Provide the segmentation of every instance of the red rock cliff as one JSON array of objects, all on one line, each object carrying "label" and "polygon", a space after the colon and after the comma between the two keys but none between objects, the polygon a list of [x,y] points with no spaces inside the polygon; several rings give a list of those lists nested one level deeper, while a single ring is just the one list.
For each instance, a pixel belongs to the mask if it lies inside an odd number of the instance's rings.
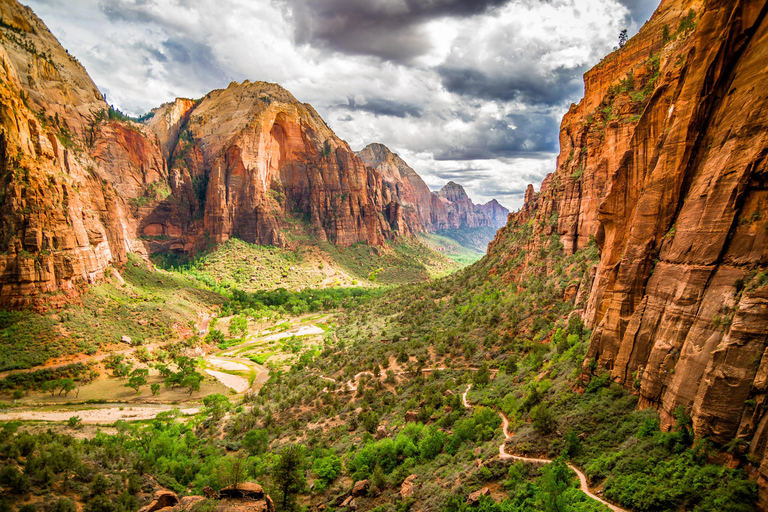
[{"label": "red rock cliff", "polygon": [[408,205],[401,204],[386,185],[382,174],[366,165],[325,123],[310,105],[302,104],[278,85],[263,83],[232,83],[227,89],[214,91],[199,101],[180,99],[156,109],[145,124],[134,122],[111,110],[81,65],[67,53],[32,11],[13,0],[0,0],[0,169],[3,212],[0,216],[0,304],[7,306],[49,306],[56,300],[52,293],[76,293],[78,283],[98,280],[110,265],[123,263],[130,252],[192,251],[208,240],[219,242],[235,236],[251,242],[284,246],[320,239],[343,245],[365,242],[379,245],[392,236],[410,234]]},{"label": "red rock cliff", "polygon": [[583,372],[588,379],[593,359],[599,372],[609,372],[613,380],[640,393],[640,405],[659,408],[666,429],[673,424],[673,411],[680,405],[692,415],[696,434],[724,444],[737,437],[749,442],[751,455],[760,462],[761,479],[768,477],[768,417],[763,406],[768,388],[768,169],[768,1],[707,1],[665,0],[640,33],[585,75],[586,96],[565,115],[561,129],[561,151],[556,172],[545,179],[540,192],[527,194],[525,208],[510,217],[513,224],[532,221],[539,232],[559,232],[568,252],[584,246],[594,237],[601,256],[582,316],[594,330]]},{"label": "red rock cliff", "polygon": [[382,174],[385,190],[385,201],[394,201],[402,206],[404,218],[412,232],[433,232],[446,229],[472,228],[489,226],[498,228],[506,224],[509,211],[494,200],[484,205],[474,205],[461,186],[451,181],[437,193],[431,192],[422,178],[399,157],[382,144],[371,144],[357,154],[366,164],[373,167]]}]

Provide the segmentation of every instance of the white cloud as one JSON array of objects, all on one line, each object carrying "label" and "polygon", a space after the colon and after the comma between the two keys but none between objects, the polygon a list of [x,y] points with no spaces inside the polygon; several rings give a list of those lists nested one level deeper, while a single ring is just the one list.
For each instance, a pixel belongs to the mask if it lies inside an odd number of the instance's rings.
[{"label": "white cloud", "polygon": [[[539,180],[554,167],[559,121],[569,104],[581,95],[581,73],[612,49],[629,13],[617,0],[513,0],[499,7],[499,1],[485,1],[491,10],[473,9],[469,1],[463,15],[445,11],[429,14],[430,3],[424,3],[411,24],[401,24],[388,41],[386,30],[378,30],[370,44],[380,46],[366,53],[366,41],[335,41],[332,46],[295,33],[300,20],[316,24],[308,29],[329,29],[315,26],[323,21],[342,23],[333,11],[320,21],[299,9],[319,8],[319,4],[281,0],[27,0],[71,54],[76,55],[111,102],[128,113],[139,114],[176,97],[201,97],[212,89],[226,87],[231,80],[262,80],[280,83],[302,101],[311,103],[337,133],[357,150],[372,142],[382,142],[398,153],[436,189],[454,176],[475,200],[485,202],[498,194],[499,201],[509,207],[519,207],[526,184]],[[415,3],[402,0],[377,0],[364,8],[391,21],[407,18]],[[408,45],[408,57],[381,60],[378,51],[399,56],[397,44]],[[339,0],[325,0],[325,8],[353,5]]]}]

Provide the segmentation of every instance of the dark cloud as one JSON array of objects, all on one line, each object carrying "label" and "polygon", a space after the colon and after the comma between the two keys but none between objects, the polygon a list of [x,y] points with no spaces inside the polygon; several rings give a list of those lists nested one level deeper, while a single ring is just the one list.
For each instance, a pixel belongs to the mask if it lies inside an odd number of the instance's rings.
[{"label": "dark cloud", "polygon": [[507,190],[501,189],[495,186],[489,187],[482,187],[477,190],[478,193],[485,196],[503,196],[520,197],[524,197],[527,188],[519,188],[511,189]]},{"label": "dark cloud", "polygon": [[554,153],[558,147],[558,132],[559,122],[553,115],[529,113],[527,114],[511,114],[500,120],[492,119],[482,119],[473,125],[473,129],[462,137],[460,143],[455,141],[435,149],[434,156],[435,160],[478,160],[508,157],[537,157],[544,153]]},{"label": "dark cloud", "polygon": [[352,111],[359,111],[368,112],[378,116],[389,116],[393,117],[404,118],[408,116],[421,119],[423,111],[421,107],[414,105],[386,99],[382,98],[376,98],[366,99],[365,103],[359,104],[352,98],[348,98],[348,104],[337,105],[337,108]]},{"label": "dark cloud", "polygon": [[472,181],[490,179],[494,177],[494,175],[489,169],[481,169],[469,167],[455,169],[437,170],[431,173],[444,180],[460,182],[465,184]]},{"label": "dark cloud", "polygon": [[508,75],[491,75],[479,69],[468,67],[456,67],[449,65],[444,65],[437,68],[444,86],[448,91],[467,96],[492,100],[509,101],[514,100],[529,104],[548,105],[563,104],[564,98],[575,97],[583,90],[582,75],[587,70],[587,66],[572,68],[560,67],[552,71],[541,74],[532,69]]},{"label": "dark cloud", "polygon": [[659,2],[655,0],[618,0],[630,11],[627,22],[631,23],[635,23],[638,29],[648,20],[649,20],[654,11],[658,8]]},{"label": "dark cloud", "polygon": [[385,60],[406,62],[429,51],[432,47],[422,28],[425,22],[447,16],[459,16],[466,17],[485,12],[494,7],[506,4],[509,0],[398,0],[385,0],[374,2],[354,0],[285,0],[293,16],[295,27],[294,36],[297,42],[347,54],[375,56]]}]

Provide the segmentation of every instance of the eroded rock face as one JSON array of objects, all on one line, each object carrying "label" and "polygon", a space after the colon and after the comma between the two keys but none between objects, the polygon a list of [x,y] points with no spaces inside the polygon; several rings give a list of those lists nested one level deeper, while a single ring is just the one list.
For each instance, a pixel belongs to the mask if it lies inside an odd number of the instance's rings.
[{"label": "eroded rock face", "polygon": [[[588,245],[593,237],[600,250],[600,260],[590,287],[583,318],[594,331],[584,368],[584,379],[590,378],[590,361],[596,361],[598,372],[609,372],[613,380],[640,393],[640,405],[660,409],[663,429],[673,426],[675,408],[682,407],[692,416],[696,434],[724,444],[737,437],[750,442],[750,450],[759,461],[763,480],[768,477],[766,416],[761,405],[766,399],[768,327],[768,279],[760,277],[768,264],[768,120],[768,4],[764,1],[711,1],[665,0],[639,34],[585,75],[586,96],[566,114],[561,127],[561,151],[556,172],[545,179],[538,194],[529,188],[524,208],[509,218],[518,225],[533,219],[537,233],[559,233],[568,253]],[[695,29],[674,32],[691,9],[695,14]],[[671,41],[663,38],[665,24],[675,36]]]},{"label": "eroded rock face", "polygon": [[293,245],[292,235],[308,235],[343,246],[361,242],[381,244],[390,237],[413,234],[411,209],[386,185],[382,174],[366,165],[340,138],[336,137],[310,105],[302,104],[278,85],[246,82],[215,91],[199,101],[180,99],[156,109],[144,125],[111,115],[107,104],[81,65],[71,57],[31,10],[11,0],[0,3],[0,14],[4,21],[0,51],[0,168],[2,172],[2,206],[0,236],[0,306],[49,308],[77,293],[80,285],[100,280],[108,266],[124,264],[129,253],[192,252],[207,240],[220,242],[234,236],[256,243],[283,246]]},{"label": "eroded rock face", "polygon": [[489,227],[499,228],[506,224],[509,211],[494,200],[484,205],[474,205],[461,186],[451,181],[436,193],[431,192],[423,179],[398,156],[390,151],[385,145],[372,143],[357,154],[364,162],[382,174],[385,191],[385,201],[394,201],[402,206],[403,218],[412,232],[433,232],[448,229]]}]

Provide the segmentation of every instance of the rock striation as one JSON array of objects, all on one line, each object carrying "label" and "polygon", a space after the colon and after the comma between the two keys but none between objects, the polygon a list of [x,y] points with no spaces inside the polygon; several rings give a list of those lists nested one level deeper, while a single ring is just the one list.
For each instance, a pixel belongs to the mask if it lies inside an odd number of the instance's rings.
[{"label": "rock striation", "polygon": [[[77,60],[68,54],[32,11],[15,0],[0,0],[0,203],[0,306],[47,308],[71,299],[82,285],[99,280],[126,262],[129,253],[188,252],[235,237],[254,243],[286,247],[319,241],[345,246],[361,242],[378,246],[395,236],[408,236],[424,231],[430,223],[440,226],[451,224],[450,204],[431,193],[419,176],[395,155],[384,154],[387,164],[376,170],[333,133],[311,106],[300,102],[281,86],[262,82],[233,83],[198,100],[180,99],[157,108],[142,120],[130,119],[110,107]],[[368,153],[374,156],[390,152],[370,147]]]},{"label": "rock striation", "polygon": [[461,185],[451,181],[436,193],[430,191],[423,179],[398,156],[382,144],[376,143],[369,145],[357,154],[367,164],[382,173],[387,196],[402,206],[404,219],[412,232],[434,232],[451,229],[489,227],[497,229],[505,225],[509,211],[494,199],[485,205],[474,205]]},{"label": "rock striation", "polygon": [[768,65],[768,5],[767,1],[727,1],[665,0],[637,36],[585,74],[585,97],[564,116],[560,134],[561,149],[556,171],[545,179],[538,194],[530,186],[524,207],[509,217],[514,226],[533,221],[535,233],[559,234],[568,254],[596,242],[601,256],[587,293],[577,292],[584,300],[583,318],[594,331],[582,374],[587,381],[593,373],[608,372],[614,381],[638,392],[641,406],[659,408],[664,429],[673,427],[679,407],[692,416],[695,432],[723,445],[737,438],[749,443],[750,458],[759,462],[761,501],[768,504],[768,417],[763,409],[768,388],[768,156]]}]

